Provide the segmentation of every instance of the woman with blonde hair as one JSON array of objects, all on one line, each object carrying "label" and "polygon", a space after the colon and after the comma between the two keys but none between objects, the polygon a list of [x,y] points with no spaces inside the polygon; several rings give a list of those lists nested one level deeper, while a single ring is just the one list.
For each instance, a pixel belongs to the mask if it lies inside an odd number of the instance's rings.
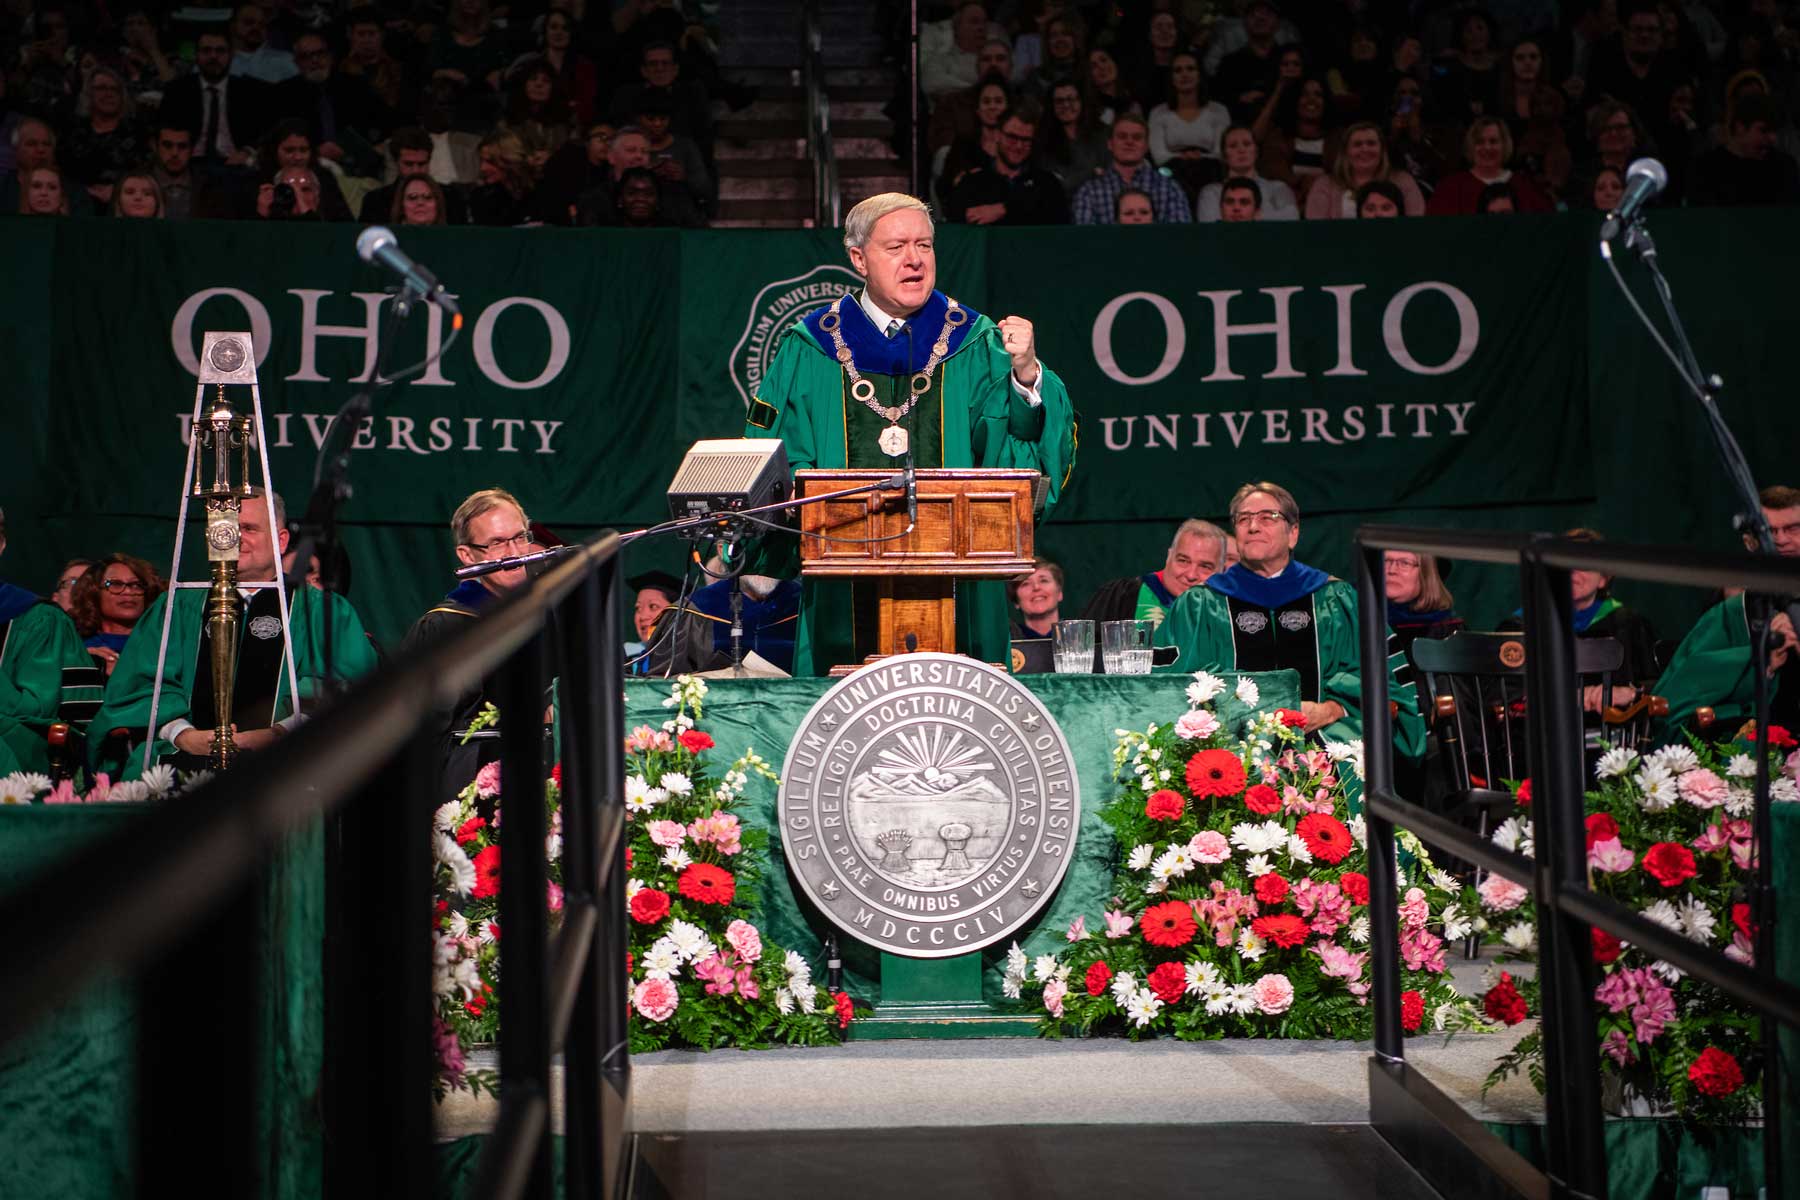
[{"label": "woman with blonde hair", "polygon": [[479,144],[479,174],[477,186],[468,194],[471,222],[478,225],[509,226],[522,224],[529,219],[527,200],[536,183],[523,142],[510,131],[495,131],[482,138]]},{"label": "woman with blonde hair", "polygon": [[1403,209],[1406,216],[1421,216],[1425,210],[1425,200],[1416,182],[1407,171],[1393,169],[1380,128],[1375,122],[1359,121],[1349,126],[1343,134],[1330,172],[1316,182],[1307,195],[1305,217],[1310,220],[1331,219],[1352,219],[1358,216],[1355,197],[1358,189],[1371,182],[1388,182],[1398,189],[1404,200]]},{"label": "woman with blonde hair", "polygon": [[1507,123],[1499,117],[1483,116],[1471,122],[1464,139],[1464,155],[1468,168],[1443,178],[1425,210],[1431,215],[1472,215],[1477,212],[1482,194],[1491,184],[1504,184],[1512,195],[1517,212],[1547,212],[1553,209],[1552,203],[1529,177],[1510,168],[1515,148]]},{"label": "woman with blonde hair", "polygon": [[110,216],[121,217],[159,219],[166,215],[164,198],[159,184],[151,173],[140,171],[133,171],[122,176],[116,185],[109,210]]},{"label": "woman with blonde hair", "polygon": [[69,216],[70,206],[65,184],[65,177],[60,169],[51,165],[42,165],[28,169],[19,183],[19,215]]}]

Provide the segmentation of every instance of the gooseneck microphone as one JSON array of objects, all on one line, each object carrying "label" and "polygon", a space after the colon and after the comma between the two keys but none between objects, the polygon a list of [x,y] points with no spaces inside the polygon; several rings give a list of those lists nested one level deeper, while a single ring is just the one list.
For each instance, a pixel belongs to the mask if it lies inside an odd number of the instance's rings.
[{"label": "gooseneck microphone", "polygon": [[425,300],[453,315],[459,315],[458,306],[432,273],[401,250],[393,232],[385,226],[370,226],[358,236],[356,244],[358,255],[365,261],[385,267],[399,277],[403,284]]},{"label": "gooseneck microphone", "polygon": [[1632,162],[1627,169],[1625,189],[1617,208],[1607,216],[1601,231],[1601,241],[1609,241],[1638,221],[1644,207],[1667,187],[1668,177],[1665,167],[1657,159],[1645,157]]}]

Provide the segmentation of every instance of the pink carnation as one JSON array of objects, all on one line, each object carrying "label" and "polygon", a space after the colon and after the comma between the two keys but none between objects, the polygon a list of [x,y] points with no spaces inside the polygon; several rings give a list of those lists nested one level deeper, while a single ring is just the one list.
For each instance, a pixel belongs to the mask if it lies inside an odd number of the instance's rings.
[{"label": "pink carnation", "polygon": [[650,978],[639,983],[634,990],[632,997],[636,1010],[648,1020],[658,1023],[665,1021],[676,1011],[679,1003],[679,994],[674,983],[666,979]]},{"label": "pink carnation", "polygon": [[1212,830],[1202,830],[1189,841],[1189,851],[1197,862],[1205,864],[1216,864],[1226,861],[1231,853],[1229,841],[1222,833]]},{"label": "pink carnation", "polygon": [[1060,1019],[1064,1013],[1063,1002],[1068,990],[1067,983],[1059,979],[1053,979],[1044,987],[1043,1000],[1046,1008],[1053,1017]]},{"label": "pink carnation", "polygon": [[1725,781],[1712,771],[1702,768],[1698,768],[1681,774],[1677,779],[1677,786],[1681,796],[1696,808],[1705,809],[1716,808],[1724,804],[1729,793],[1729,788]]},{"label": "pink carnation", "polygon": [[745,962],[757,962],[761,956],[763,947],[759,932],[754,926],[742,919],[732,921],[726,930],[725,937],[732,947]]},{"label": "pink carnation", "polygon": [[1194,710],[1183,714],[1175,721],[1175,732],[1179,738],[1190,740],[1200,740],[1212,736],[1220,727],[1220,722],[1212,713],[1200,710]]},{"label": "pink carnation", "polygon": [[1288,1010],[1294,999],[1294,990],[1292,984],[1284,974],[1272,973],[1258,978],[1253,985],[1252,993],[1259,1011],[1268,1015],[1277,1015]]},{"label": "pink carnation", "polygon": [[1498,912],[1509,911],[1519,906],[1529,895],[1528,889],[1496,873],[1488,873],[1477,890],[1484,906]]},{"label": "pink carnation", "polygon": [[1623,846],[1621,840],[1616,837],[1597,841],[1588,852],[1588,865],[1596,870],[1607,873],[1621,873],[1631,870],[1636,861],[1634,853]]},{"label": "pink carnation", "polygon": [[501,763],[496,760],[481,767],[475,778],[475,785],[478,795],[483,798],[493,798],[500,794],[500,779]]},{"label": "pink carnation", "polygon": [[653,843],[663,848],[671,848],[680,846],[687,834],[686,826],[679,822],[666,820],[657,820],[649,823],[646,830]]},{"label": "pink carnation", "polygon": [[712,843],[725,855],[735,855],[741,851],[741,828],[738,818],[732,814],[716,811],[709,816],[700,819],[688,827],[689,835],[698,843]]}]

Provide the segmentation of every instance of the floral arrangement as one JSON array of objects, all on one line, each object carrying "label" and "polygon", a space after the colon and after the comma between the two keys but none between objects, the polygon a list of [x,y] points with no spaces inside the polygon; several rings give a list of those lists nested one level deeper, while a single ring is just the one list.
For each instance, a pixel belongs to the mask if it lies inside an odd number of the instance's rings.
[{"label": "floral arrangement", "polygon": [[[630,1049],[639,1053],[671,1046],[760,1048],[775,1042],[818,1044],[837,1040],[854,1013],[850,997],[815,984],[806,958],[769,942],[754,923],[767,833],[743,824],[735,812],[752,773],[776,781],[776,775],[755,751],[746,751],[715,780],[705,758],[715,741],[698,726],[707,689],[703,680],[682,676],[664,703],[677,711],[659,730],[640,726],[625,738],[629,943],[624,966],[629,978]],[[480,1089],[493,1081],[466,1069],[464,1050],[473,1043],[491,1041],[499,1025],[499,809],[480,815],[499,798],[499,764],[489,764],[456,799],[437,810],[433,828],[438,896],[434,945],[441,1086]],[[546,898],[553,929],[562,909],[560,767],[546,783],[548,881]]]},{"label": "floral arrangement", "polygon": [[[1360,771],[1360,743],[1311,748],[1302,741],[1303,715],[1284,710],[1257,713],[1235,737],[1211,709],[1227,685],[1202,671],[1186,689],[1191,708],[1170,724],[1119,732],[1113,758],[1121,792],[1100,814],[1126,852],[1116,877],[1114,903],[1091,930],[1083,914],[1067,929],[1068,950],[1029,961],[1016,943],[1009,954],[1003,986],[1015,998],[1029,989],[1042,1005],[1044,1034],[1119,1032],[1133,1038],[1161,1032],[1188,1040],[1224,1037],[1361,1038],[1372,1037],[1369,896],[1363,820],[1346,815],[1346,777]],[[1401,872],[1402,1025],[1409,1032],[1486,1027],[1469,1002],[1457,995],[1448,973],[1446,941],[1467,935],[1474,917],[1455,878],[1435,868],[1421,843],[1402,832],[1407,861]],[[1254,680],[1239,678],[1234,697],[1253,710],[1260,700]]]},{"label": "floral arrangement", "polygon": [[[1691,738],[1642,756],[1628,749],[1610,749],[1596,763],[1594,790],[1587,793],[1586,837],[1590,887],[1663,926],[1746,965],[1753,964],[1755,933],[1749,897],[1755,884],[1753,729],[1747,728],[1732,741],[1716,747]],[[1596,928],[1591,949],[1601,977],[1595,992],[1602,1073],[1624,1108],[1673,1111],[1701,1123],[1742,1121],[1761,1107],[1761,1022],[1723,992]],[[1488,1017],[1514,1026],[1541,1012],[1537,979],[1516,977],[1503,965],[1536,960],[1536,904],[1525,888],[1491,874],[1470,897],[1483,907],[1487,939],[1505,948],[1482,1001]],[[1788,731],[1771,725],[1771,796],[1774,801],[1800,801],[1800,752]],[[1486,1083],[1489,1088],[1522,1070],[1543,1091],[1541,1035],[1533,1030],[1502,1057]],[[1530,856],[1534,851],[1528,816],[1514,815],[1491,835],[1497,845]],[[1530,808],[1530,780],[1515,789],[1520,807]]]},{"label": "floral arrangement", "polygon": [[0,805],[95,803],[133,803],[164,799],[181,791],[198,786],[212,777],[212,772],[202,770],[179,775],[172,766],[160,764],[148,769],[139,780],[112,782],[106,773],[96,774],[86,792],[79,790],[73,780],[54,782],[48,776],[33,772],[16,772],[0,778]]}]

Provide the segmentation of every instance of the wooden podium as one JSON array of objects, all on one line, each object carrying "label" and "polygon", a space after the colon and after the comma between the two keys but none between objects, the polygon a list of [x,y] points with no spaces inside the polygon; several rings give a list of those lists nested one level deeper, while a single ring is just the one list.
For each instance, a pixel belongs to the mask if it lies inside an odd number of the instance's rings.
[{"label": "wooden podium", "polygon": [[[916,472],[917,519],[909,535],[904,491],[897,489],[866,493],[799,507],[803,576],[870,582],[877,607],[877,646],[866,661],[911,651],[956,652],[955,605],[957,580],[1016,579],[1034,568],[1034,508],[1044,477],[1032,469],[975,468],[967,469],[923,469]],[[805,469],[795,472],[796,498],[865,486],[892,477],[892,470]],[[865,663],[834,665],[833,677],[849,674]]]}]

